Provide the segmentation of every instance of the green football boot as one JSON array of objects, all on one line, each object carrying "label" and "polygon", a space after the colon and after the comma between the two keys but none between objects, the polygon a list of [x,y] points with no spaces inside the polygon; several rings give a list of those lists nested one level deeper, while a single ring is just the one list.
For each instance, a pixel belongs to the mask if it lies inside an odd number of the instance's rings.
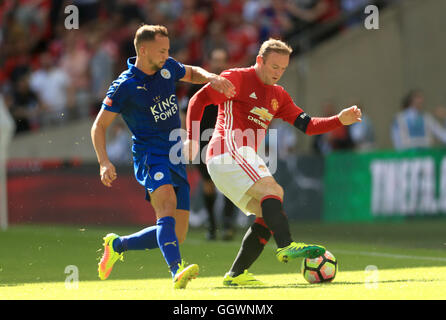
[{"label": "green football boot", "polygon": [[313,259],[318,257],[324,254],[326,250],[323,246],[301,243],[292,242],[291,244],[286,247],[277,249],[276,254],[277,259],[281,262],[287,263],[289,260],[301,257]]}]

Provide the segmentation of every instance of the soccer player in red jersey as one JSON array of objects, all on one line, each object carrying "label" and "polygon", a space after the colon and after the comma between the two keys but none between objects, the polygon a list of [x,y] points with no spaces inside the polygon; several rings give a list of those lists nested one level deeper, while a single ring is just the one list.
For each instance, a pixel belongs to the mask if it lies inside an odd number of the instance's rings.
[{"label": "soccer player in red jersey", "polygon": [[218,189],[246,214],[256,214],[256,220],[247,231],[238,254],[230,270],[225,276],[223,283],[231,286],[248,285],[263,284],[246,271],[259,256],[272,234],[278,247],[276,254],[279,261],[285,262],[298,257],[315,258],[325,253],[325,247],[294,242],[290,233],[288,220],[283,210],[282,204],[284,192],[282,187],[277,183],[263,161],[257,154],[257,150],[265,135],[268,127],[273,118],[279,118],[293,125],[308,135],[322,134],[344,125],[350,125],[361,120],[361,110],[356,106],[344,109],[338,115],[331,117],[311,117],[295,104],[283,87],[276,85],[288,66],[292,49],[281,40],[270,39],[263,43],[256,58],[256,64],[248,68],[238,68],[225,71],[220,75],[231,81],[236,89],[236,95],[230,99],[207,85],[198,91],[189,102],[186,124],[188,137],[184,145],[184,153],[187,160],[194,159],[199,148],[199,125],[205,105],[215,104],[219,105],[217,123],[207,151],[206,161],[209,174]]}]

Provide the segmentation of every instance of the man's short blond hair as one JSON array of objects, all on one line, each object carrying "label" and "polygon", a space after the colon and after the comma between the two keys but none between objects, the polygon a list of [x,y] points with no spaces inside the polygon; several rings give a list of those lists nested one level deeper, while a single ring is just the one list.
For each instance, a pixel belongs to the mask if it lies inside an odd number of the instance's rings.
[{"label": "man's short blond hair", "polygon": [[271,52],[275,52],[280,54],[291,55],[292,51],[293,51],[291,47],[284,42],[278,39],[276,39],[270,38],[270,39],[264,42],[263,43],[260,48],[259,51],[258,55],[265,59]]},{"label": "man's short blond hair", "polygon": [[153,41],[157,35],[168,37],[168,32],[166,27],[165,26],[157,25],[142,25],[142,26],[138,28],[135,34],[134,40],[134,44],[136,52],[138,52],[139,47],[142,42],[147,41]]}]

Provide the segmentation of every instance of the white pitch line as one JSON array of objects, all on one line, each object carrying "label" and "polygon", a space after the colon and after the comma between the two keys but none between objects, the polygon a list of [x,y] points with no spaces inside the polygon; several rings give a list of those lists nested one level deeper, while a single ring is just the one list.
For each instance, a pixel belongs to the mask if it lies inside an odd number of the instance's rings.
[{"label": "white pitch line", "polygon": [[[339,250],[333,249],[333,253],[334,252],[342,254],[355,255],[367,256],[376,257],[382,257],[396,259],[421,260],[429,261],[446,262],[446,257],[435,257],[423,256],[403,255],[378,252],[361,251]],[[240,243],[236,241],[231,241],[225,242],[221,241],[217,241],[212,244],[217,244],[223,246],[227,246],[240,247]],[[204,240],[194,239],[188,239],[185,241],[189,244],[198,245],[204,245]]]},{"label": "white pitch line", "polygon": [[446,258],[444,257],[437,257],[419,256],[403,255],[386,253],[376,252],[357,251],[339,250],[332,250],[338,253],[344,254],[357,255],[369,256],[382,257],[397,259],[403,259],[420,260],[437,261],[446,262]]}]

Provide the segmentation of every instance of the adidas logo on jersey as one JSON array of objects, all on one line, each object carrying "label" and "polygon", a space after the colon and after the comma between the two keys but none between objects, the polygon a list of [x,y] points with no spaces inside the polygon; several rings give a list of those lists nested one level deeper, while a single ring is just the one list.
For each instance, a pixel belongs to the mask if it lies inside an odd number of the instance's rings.
[{"label": "adidas logo on jersey", "polygon": [[252,92],[249,96],[250,98],[257,99],[257,97],[255,93],[256,92]]}]

